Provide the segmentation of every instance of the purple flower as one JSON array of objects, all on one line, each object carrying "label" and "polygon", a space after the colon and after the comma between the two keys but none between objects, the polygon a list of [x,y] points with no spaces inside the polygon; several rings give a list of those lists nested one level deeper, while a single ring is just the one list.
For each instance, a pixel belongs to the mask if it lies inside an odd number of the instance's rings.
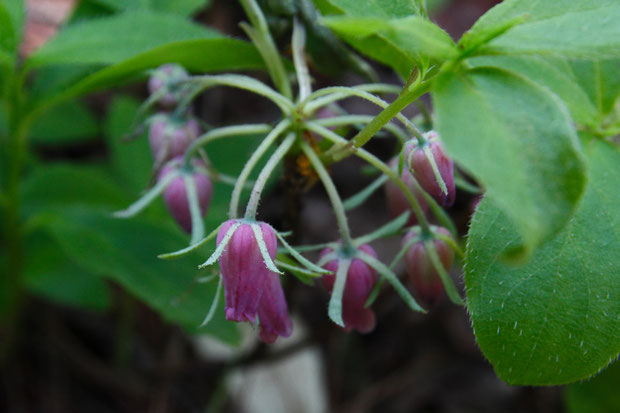
[{"label": "purple flower", "polygon": [[280,276],[274,272],[270,272],[266,279],[263,292],[258,307],[258,315],[260,323],[260,339],[264,342],[270,344],[274,342],[278,336],[287,337],[291,335],[293,326],[288,313],[288,308],[280,280]]},{"label": "purple flower", "polygon": [[[411,140],[405,146],[405,161],[408,165],[414,177],[426,192],[434,198],[440,205],[448,207],[454,203],[455,193],[456,193],[454,181],[454,164],[452,159],[447,156],[436,132],[431,131],[426,134],[427,141],[424,145],[420,146],[417,140]],[[445,185],[445,191],[442,187],[436,176],[431,162],[425,151],[425,147],[428,147],[430,154],[436,165],[441,179]]]},{"label": "purple flower", "polygon": [[[437,271],[433,265],[423,240],[419,239],[410,246],[405,254],[405,267],[414,289],[417,293],[420,299],[431,305],[436,302],[445,289]],[[444,268],[449,272],[453,261],[454,254],[448,243],[436,237],[433,242],[439,258]],[[407,233],[402,242],[403,247],[411,238],[420,238],[420,227],[415,227]],[[437,234],[439,234],[451,237],[450,233],[446,228],[440,227],[434,227],[433,231]]]},{"label": "purple flower", "polygon": [[[188,200],[186,184],[182,173],[181,175],[175,178],[168,184],[163,193],[163,198],[169,211],[180,227],[187,232],[191,234],[192,226],[192,222],[189,202]],[[213,188],[211,181],[208,176],[201,172],[195,171],[190,175],[195,184],[198,203],[202,217],[204,216],[211,199]],[[158,180],[161,180],[175,169],[175,164],[179,164],[182,160],[181,157],[177,157],[163,167],[158,176]],[[204,168],[204,164],[199,159],[194,159],[193,162],[194,167],[200,167]]]},{"label": "purple flower", "polygon": [[[254,233],[251,223],[232,219],[222,224],[217,237],[217,245],[219,246],[232,226],[238,225],[228,242],[219,258],[220,269],[225,290],[225,305],[226,319],[233,321],[246,321],[255,322],[256,316],[263,293],[269,287],[269,291],[266,300],[262,305],[267,325],[275,325],[274,316],[281,304],[272,302],[278,297],[277,287],[272,285],[272,278],[279,276],[267,267]],[[257,223],[260,228],[268,254],[273,260],[277,249],[277,241],[274,231],[271,226],[265,223]]]},{"label": "purple flower", "polygon": [[187,71],[184,68],[177,64],[164,64],[156,69],[148,80],[148,89],[151,94],[161,93],[162,97],[158,101],[162,107],[168,108],[172,108],[178,104],[182,97],[182,86],[181,82],[189,78]]},{"label": "purple flower", "polygon": [[[388,180],[384,186],[387,202],[387,206],[389,215],[395,218],[402,214],[403,212],[412,210],[409,202],[406,198],[402,190],[392,181]],[[406,167],[402,170],[401,178],[413,193],[424,213],[426,213],[429,207],[418,190],[415,188],[413,178]],[[412,212],[406,225],[413,225],[417,224],[417,217]],[[389,162],[389,166],[395,170],[397,170],[398,158],[394,158]]]},{"label": "purple flower", "polygon": [[174,157],[182,156],[190,145],[200,134],[200,128],[195,119],[191,118],[180,120],[174,119],[171,115],[164,113],[160,113],[154,116],[149,129],[149,142],[153,158],[160,162],[163,162]]},{"label": "purple flower", "polygon": [[[347,273],[347,277],[342,300],[342,317],[345,327],[345,331],[350,332],[353,328],[362,333],[366,333],[373,330],[376,322],[374,312],[370,309],[363,307],[377,281],[376,271],[359,258],[354,258]],[[331,295],[335,281],[335,276],[339,262],[337,258],[324,265],[325,269],[334,273],[322,276],[323,284]],[[376,258],[377,256],[373,248],[365,244],[357,248],[361,251]],[[328,248],[321,252],[320,256],[322,257],[332,252],[332,249]]]}]

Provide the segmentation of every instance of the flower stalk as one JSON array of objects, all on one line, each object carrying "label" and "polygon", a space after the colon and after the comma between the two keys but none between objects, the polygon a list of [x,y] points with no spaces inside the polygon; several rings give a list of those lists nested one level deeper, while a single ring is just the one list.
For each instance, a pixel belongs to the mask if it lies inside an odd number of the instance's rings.
[{"label": "flower stalk", "polygon": [[241,26],[248,35],[259,51],[264,60],[271,78],[279,91],[285,96],[290,99],[292,98],[292,92],[283,63],[272,37],[265,17],[255,0],[239,0],[253,27],[243,24]]},{"label": "flower stalk", "polygon": [[313,168],[314,168],[323,184],[332,205],[337,221],[340,234],[342,241],[342,245],[345,250],[349,250],[354,248],[343,203],[332,180],[322,162],[308,143],[302,142],[301,144],[302,150],[309,160]]},{"label": "flower stalk", "polygon": [[249,176],[253,169],[261,158],[280,135],[291,125],[291,121],[288,119],[284,119],[270,132],[256,149],[250,158],[246,163],[235,184],[231,197],[231,201],[229,209],[229,217],[232,219],[237,217],[238,208],[242,191]]},{"label": "flower stalk", "polygon": [[290,149],[297,138],[294,133],[289,133],[285,139],[275,152],[272,155],[260,173],[256,181],[247,206],[245,214],[245,219],[250,220],[255,220],[258,206],[262,192],[270,176],[277,165]]}]

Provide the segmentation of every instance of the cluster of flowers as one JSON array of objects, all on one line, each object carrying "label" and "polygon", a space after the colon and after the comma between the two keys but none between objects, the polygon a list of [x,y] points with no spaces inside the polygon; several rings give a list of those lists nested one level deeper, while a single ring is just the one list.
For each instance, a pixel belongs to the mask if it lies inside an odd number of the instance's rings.
[{"label": "cluster of flowers", "polygon": [[[428,211],[429,206],[418,188],[414,183],[416,182],[443,207],[449,207],[453,205],[456,192],[454,180],[454,163],[446,154],[439,139],[439,135],[434,131],[430,131],[424,135],[426,141],[421,143],[414,139],[407,142],[404,146],[404,157],[406,161],[407,168],[403,168],[400,177],[414,194],[425,215]],[[440,296],[444,290],[443,284],[433,264],[425,247],[420,227],[414,226],[402,240],[402,245],[405,251],[405,267],[414,289],[421,300],[429,304],[434,303]],[[400,188],[391,181],[386,181],[385,188],[388,211],[394,217],[398,216],[409,209],[410,205]],[[451,238],[450,231],[442,227],[433,227],[432,229],[437,237],[433,241],[439,258],[443,266],[447,271],[451,268],[454,257],[454,253],[451,247],[443,240]],[[414,225],[418,223],[415,214],[411,214],[407,225]],[[395,170],[398,166],[398,158],[394,158],[389,163]]]},{"label": "cluster of flowers", "polygon": [[[267,223],[254,220],[255,212],[237,219],[232,211],[230,219],[217,229],[216,250],[203,267],[219,261],[220,281],[224,288],[226,320],[259,324],[261,341],[272,343],[279,337],[288,337],[292,332],[292,324],[280,278],[281,272],[275,263],[279,239],[297,260],[320,276],[325,289],[330,293],[330,317],[347,331],[370,332],[375,326],[375,315],[370,306],[383,278],[392,271],[380,262],[374,249],[365,242],[344,239],[331,243],[321,253],[317,264],[310,263],[285,242],[282,236]],[[212,187],[206,154],[202,152],[202,159],[193,153],[200,153],[201,133],[198,123],[184,106],[189,76],[179,65],[166,64],[155,71],[149,81],[150,100],[167,109],[150,118],[149,140],[158,176],[158,183],[152,191],[156,194],[162,192],[165,203],[179,226],[193,235],[197,225],[201,225],[212,194]],[[400,186],[389,180],[384,185],[389,211],[395,218],[407,216],[409,229],[404,235],[398,260],[404,256],[406,270],[419,299],[431,305],[441,295],[454,257],[451,234],[446,228],[427,225],[418,227],[419,214],[411,214],[411,204]],[[446,155],[436,132],[431,131],[406,142],[400,156],[390,160],[389,165],[416,198],[422,214],[426,215],[430,198],[443,207],[449,207],[455,201],[454,162]],[[423,311],[413,299],[410,307]],[[281,150],[282,155],[290,149],[290,145]]]},{"label": "cluster of flowers", "polygon": [[191,112],[191,107],[183,108],[178,106],[186,93],[183,82],[189,78],[188,73],[181,66],[174,64],[166,64],[157,69],[150,78],[148,84],[149,91],[162,110],[150,118],[150,126],[148,136],[156,171],[159,171],[157,180],[163,188],[163,197],[168,209],[180,227],[188,233],[192,232],[192,218],[189,194],[194,191],[201,215],[205,215],[212,196],[213,186],[205,163],[206,158],[191,157],[188,151],[191,145],[201,133],[201,128]]}]

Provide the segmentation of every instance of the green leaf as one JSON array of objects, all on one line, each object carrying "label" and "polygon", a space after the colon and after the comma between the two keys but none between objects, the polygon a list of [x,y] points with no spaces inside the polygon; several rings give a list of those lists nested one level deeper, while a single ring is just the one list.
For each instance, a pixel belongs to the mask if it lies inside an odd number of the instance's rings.
[{"label": "green leaf", "polygon": [[320,11],[325,14],[345,14],[349,16],[360,17],[392,18],[405,17],[419,14],[419,9],[415,0],[321,0],[315,2]]},{"label": "green leaf", "polygon": [[37,144],[62,144],[71,143],[85,139],[96,137],[100,134],[99,122],[92,112],[82,103],[75,101],[70,101],[60,105],[45,113],[34,121],[31,129],[30,142]]},{"label": "green leaf", "polygon": [[235,344],[240,340],[235,324],[225,321],[223,305],[218,308],[215,318],[203,329],[198,328],[208,310],[216,290],[216,283],[198,283],[198,279],[202,273],[197,270],[197,264],[203,260],[194,253],[185,259],[174,261],[158,260],[157,255],[163,251],[173,250],[186,241],[186,237],[170,226],[161,224],[161,220],[147,220],[143,219],[121,220],[114,219],[109,214],[82,208],[68,208],[46,217],[45,227],[67,255],[79,265],[94,273],[117,281],[130,292],[150,305],[166,319],[182,326],[189,332],[210,334],[230,344]]},{"label": "green leaf", "polygon": [[173,1],[167,0],[151,0],[153,9],[163,12],[183,15],[187,16],[192,15],[201,10],[206,8],[211,4],[211,0],[177,0]]},{"label": "green leaf", "polygon": [[77,2],[69,19],[66,24],[71,24],[82,21],[95,19],[114,14],[114,10],[101,4],[96,0],[83,0],[78,2]]},{"label": "green leaf", "polygon": [[67,64],[50,66],[37,69],[36,74],[28,86],[27,95],[30,101],[38,100],[42,97],[51,96],[64,93],[68,89],[73,88],[76,83],[100,69],[100,65],[76,65]]},{"label": "green leaf", "polygon": [[506,215],[487,197],[482,201],[472,221],[466,255],[465,274],[468,307],[478,344],[500,378],[511,384],[520,385],[540,385],[563,384],[590,377],[617,358],[620,352],[620,285],[617,278],[620,273],[620,216],[618,212],[620,194],[617,190],[617,183],[620,179],[620,153],[617,147],[605,142],[594,140],[586,147],[590,165],[589,185],[573,219],[558,235],[535,251],[531,261],[525,266],[512,266],[502,262],[498,257],[502,250],[519,242],[519,234]]},{"label": "green leaf", "polygon": [[240,40],[218,37],[219,38],[191,40],[168,43],[114,65],[102,69],[79,79],[75,79],[73,84],[61,91],[55,88],[45,90],[33,105],[39,108],[49,106],[61,101],[77,97],[81,95],[105,88],[129,82],[137,77],[144,76],[146,70],[170,62],[176,62],[191,71],[200,72],[209,72],[229,70],[239,70],[260,69],[264,68],[264,64],[255,48],[250,43]]},{"label": "green leaf", "polygon": [[[0,5],[0,9],[4,9],[4,12],[0,11],[0,15],[4,15],[5,17],[0,17],[0,37],[8,36],[6,45],[10,45],[10,49],[6,49],[14,54],[17,50],[21,41],[24,22],[25,22],[25,9],[24,0],[3,0]],[[10,22],[5,19],[9,16]],[[12,33],[8,32],[9,26]]]},{"label": "green leaf", "polygon": [[23,206],[22,213],[27,217],[52,210],[61,210],[67,205],[82,205],[105,210],[113,210],[126,204],[130,197],[120,189],[101,168],[93,167],[78,167],[68,164],[47,164],[32,171],[23,184],[22,193]]},{"label": "green leaf", "polygon": [[601,0],[594,2],[587,0],[559,0],[549,1],[527,0],[506,1],[495,7],[482,17],[463,38],[461,43],[465,48],[478,43],[499,28],[512,21],[517,24],[507,27],[506,31],[495,37],[484,48],[480,53],[535,53],[585,58],[620,57],[620,25],[616,24],[620,16],[620,4],[614,0]]},{"label": "green leaf", "polygon": [[337,33],[346,38],[362,39],[374,35],[378,35],[402,51],[409,59],[419,61],[423,55],[439,60],[444,60],[456,57],[457,53],[456,48],[450,36],[435,24],[418,16],[410,16],[405,18],[384,19],[373,17],[332,17],[322,19],[328,26]]},{"label": "green leaf", "polygon": [[592,124],[596,123],[598,116],[596,107],[582,87],[578,84],[569,63],[564,60],[538,56],[479,56],[466,60],[473,67],[493,67],[510,71],[523,76],[547,88],[560,97],[570,110],[572,118],[580,125]]},{"label": "green leaf", "polygon": [[175,0],[173,1],[167,0],[90,0],[115,11],[142,10],[151,10],[187,16],[191,15],[202,9],[206,8],[211,2],[211,0]]},{"label": "green leaf", "polygon": [[62,304],[99,311],[109,308],[110,302],[110,296],[108,288],[102,278],[81,268],[67,258],[59,247],[40,233],[34,233],[26,241],[27,246],[23,281],[28,290],[43,297]]},{"label": "green leaf", "polygon": [[27,67],[34,68],[47,65],[70,64],[77,64],[81,65],[94,64],[106,65],[118,63],[154,48],[168,43],[191,39],[220,37],[217,33],[202,26],[192,23],[185,19],[177,16],[144,11],[135,11],[74,24],[69,26],[33,54],[27,61]]},{"label": "green leaf", "polygon": [[571,68],[577,83],[582,87],[590,98],[593,105],[597,108],[599,113],[603,116],[607,115],[612,111],[617,100],[620,95],[620,59],[615,59],[611,60],[577,61],[571,62]]},{"label": "green leaf", "polygon": [[416,62],[408,57],[404,52],[381,37],[382,36],[374,35],[360,39],[350,36],[342,36],[344,41],[349,44],[358,51],[392,68],[404,79],[408,78]]},{"label": "green leaf", "polygon": [[149,181],[152,171],[153,163],[146,133],[142,133],[139,137],[131,140],[123,140],[123,136],[133,132],[129,129],[133,124],[140,104],[137,100],[126,96],[116,96],[108,106],[104,124],[104,133],[108,146],[113,171],[123,182],[127,183],[136,194],[145,188]]},{"label": "green leaf", "polygon": [[[409,0],[379,0],[375,1],[369,0],[315,0],[316,7],[325,15],[339,15],[343,17],[362,18],[375,18],[387,20],[407,17],[420,14],[415,1]],[[370,35],[360,39],[350,36],[345,37],[346,41],[358,50],[376,60],[392,67],[403,77],[407,78],[415,64],[404,52],[384,38],[378,35]]]},{"label": "green leaf", "polygon": [[[196,253],[188,255],[186,259],[169,262],[162,261],[157,258],[158,253],[174,250],[187,243],[187,236],[181,233],[166,215],[153,215],[146,219],[118,220],[111,217],[111,212],[128,204],[130,200],[119,185],[114,183],[107,174],[99,169],[62,165],[48,165],[44,168],[35,169],[24,184],[22,213],[40,228],[44,229],[62,249],[62,254],[72,263],[72,268],[77,267],[90,274],[114,280],[158,311],[166,319],[179,324],[191,332],[210,334],[228,343],[237,343],[239,338],[235,325],[224,321],[223,307],[219,307],[214,320],[205,329],[198,328],[215,293],[215,283],[201,285],[197,279],[202,273],[197,270],[197,265],[204,260],[204,255]],[[52,288],[50,280],[42,288]],[[66,295],[73,289],[72,285],[67,287]]]},{"label": "green leaf", "polygon": [[572,216],[585,184],[583,156],[569,116],[561,101],[550,92],[525,79],[497,69],[478,69],[465,73],[447,74],[438,80],[432,97],[437,116],[437,128],[449,154],[476,177],[486,188],[486,196],[495,202],[516,226],[522,238],[522,245],[512,245],[511,252],[513,256],[525,257],[538,245],[558,232]]},{"label": "green leaf", "polygon": [[565,392],[565,401],[568,413],[612,413],[620,411],[620,397],[618,397],[618,390],[620,387],[620,363],[616,362],[602,372],[595,378],[588,382],[570,385]]},{"label": "green leaf", "polygon": [[0,104],[0,136],[8,133],[8,118],[7,107],[4,105]]},{"label": "green leaf", "polygon": [[13,24],[12,18],[4,3],[0,3],[0,53],[6,56],[4,59],[11,59],[17,48],[17,39]]}]

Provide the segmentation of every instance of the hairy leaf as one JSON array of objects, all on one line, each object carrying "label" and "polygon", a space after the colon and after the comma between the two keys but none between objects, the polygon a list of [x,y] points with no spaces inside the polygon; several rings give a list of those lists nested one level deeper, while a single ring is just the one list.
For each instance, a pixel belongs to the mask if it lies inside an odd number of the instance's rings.
[{"label": "hairy leaf", "polygon": [[495,7],[482,17],[463,38],[461,44],[465,48],[491,41],[481,49],[481,53],[535,53],[583,58],[620,57],[620,27],[617,23],[620,16],[620,3],[614,0],[601,0],[593,2],[589,0],[558,0],[550,1],[528,0],[508,0]]},{"label": "hairy leaf", "polygon": [[578,140],[569,115],[559,99],[548,91],[525,79],[497,69],[477,69],[466,73],[448,74],[439,79],[433,94],[433,100],[437,115],[437,128],[450,155],[474,175],[485,187],[487,197],[493,200],[515,225],[522,238],[522,245],[513,245],[510,252],[517,256],[526,257],[538,245],[558,232],[570,219],[581,196],[585,182],[583,158]]},{"label": "hairy leaf", "polygon": [[[315,2],[320,11],[325,15],[334,16],[334,20],[328,19],[328,25],[348,43],[362,53],[393,68],[404,78],[407,78],[419,59],[419,51],[411,49],[418,47],[419,39],[408,39],[406,32],[410,30],[421,32],[417,35],[426,36],[425,31],[441,37],[447,36],[440,29],[424,19],[416,18],[420,13],[418,2],[413,0],[361,0],[323,0]],[[364,22],[369,20],[373,22],[374,29],[368,31],[364,27]],[[396,44],[388,37],[384,36],[385,32],[405,45]],[[394,28],[385,27],[393,22]],[[412,19],[409,26],[407,18]],[[336,27],[340,21],[342,27]],[[380,26],[384,29],[379,32]]]},{"label": "hairy leaf", "polygon": [[516,266],[505,264],[499,256],[504,249],[519,243],[519,234],[509,219],[495,203],[485,197],[475,215],[471,226],[466,256],[465,276],[468,306],[478,344],[501,378],[510,384],[527,385],[546,385],[567,383],[591,377],[619,356],[620,350],[620,286],[617,279],[620,272],[620,216],[617,211],[620,200],[617,183],[620,179],[620,153],[617,147],[602,141],[592,141],[586,146],[590,167],[589,185],[575,215],[567,227],[537,250],[528,265]]},{"label": "hairy leaf", "polygon": [[561,98],[569,109],[575,122],[581,125],[596,123],[598,116],[597,109],[584,89],[578,84],[571,68],[570,63],[565,60],[539,56],[480,56],[468,59],[468,63],[475,67],[494,67],[517,73],[549,89]]},{"label": "hairy leaf", "polygon": [[[346,39],[354,39],[358,40],[377,35],[397,49],[412,61],[420,61],[424,56],[439,60],[445,60],[456,56],[457,52],[453,42],[449,35],[433,23],[423,18],[414,16],[404,18],[384,19],[373,17],[330,17],[323,20],[334,31]],[[361,51],[367,53],[372,53],[372,51]]]},{"label": "hairy leaf", "polygon": [[590,98],[592,103],[603,117],[612,111],[617,100],[620,95],[620,59],[613,59],[611,60],[571,61],[571,68],[577,83],[582,87]]}]

